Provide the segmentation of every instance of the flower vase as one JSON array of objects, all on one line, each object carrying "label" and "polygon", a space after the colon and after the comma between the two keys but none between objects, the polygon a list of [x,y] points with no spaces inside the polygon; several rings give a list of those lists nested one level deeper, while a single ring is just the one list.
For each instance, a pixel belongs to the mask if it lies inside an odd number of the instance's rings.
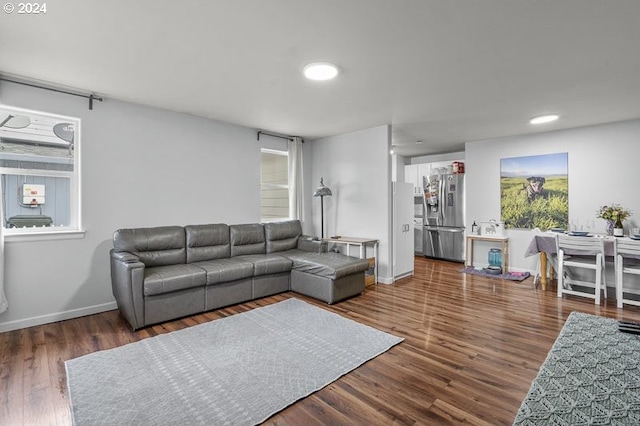
[{"label": "flower vase", "polygon": [[606,225],[606,235],[609,236],[613,236],[613,232],[615,224],[615,222],[611,220],[607,220]]},{"label": "flower vase", "polygon": [[621,219],[619,218],[618,218],[615,223],[613,233],[614,236],[618,237],[622,237],[624,234],[623,224]]}]

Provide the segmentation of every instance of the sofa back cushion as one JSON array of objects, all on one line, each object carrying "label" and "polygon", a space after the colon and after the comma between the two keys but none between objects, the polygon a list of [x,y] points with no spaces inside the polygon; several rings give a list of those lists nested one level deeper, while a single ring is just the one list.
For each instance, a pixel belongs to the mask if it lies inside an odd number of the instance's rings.
[{"label": "sofa back cushion", "polygon": [[278,252],[297,248],[298,239],[302,233],[301,224],[299,220],[290,220],[292,221],[274,222],[264,224],[266,244],[266,253]]},{"label": "sofa back cushion", "polygon": [[230,258],[230,243],[229,226],[225,224],[208,224],[206,225],[191,225],[185,226],[187,263],[224,258]]},{"label": "sofa back cushion", "polygon": [[262,224],[242,224],[238,225],[230,225],[231,257],[254,254],[265,254],[265,239],[264,228]]},{"label": "sofa back cushion", "polygon": [[178,264],[184,264],[186,260],[185,237],[184,227],[176,226],[161,227],[128,229],[121,229],[116,231],[113,238],[114,248],[115,252],[128,252],[135,255],[148,267]]}]

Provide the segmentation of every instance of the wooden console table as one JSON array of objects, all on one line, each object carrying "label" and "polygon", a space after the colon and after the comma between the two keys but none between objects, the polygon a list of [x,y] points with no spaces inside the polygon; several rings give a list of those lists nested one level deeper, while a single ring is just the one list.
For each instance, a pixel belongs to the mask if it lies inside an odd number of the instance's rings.
[{"label": "wooden console table", "polygon": [[378,258],[379,240],[375,239],[348,237],[335,237],[323,238],[323,240],[329,243],[342,244],[346,244],[346,254],[350,256],[350,247],[355,246],[359,247],[359,256],[362,260],[366,258],[366,249],[367,245],[372,245],[374,249],[374,257],[375,261],[374,274],[374,282],[377,283],[378,269]]},{"label": "wooden console table", "polygon": [[501,255],[502,264],[501,262],[502,273],[505,274],[508,272],[509,258],[508,237],[505,236],[501,237],[497,237],[484,235],[466,235],[466,251],[465,266],[473,267],[474,251],[474,245],[475,241],[481,241],[496,242],[501,244],[502,256]]}]

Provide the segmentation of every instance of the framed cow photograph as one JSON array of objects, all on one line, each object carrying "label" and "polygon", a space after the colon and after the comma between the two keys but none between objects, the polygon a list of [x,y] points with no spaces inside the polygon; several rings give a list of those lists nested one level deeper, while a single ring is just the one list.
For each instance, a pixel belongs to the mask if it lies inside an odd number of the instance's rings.
[{"label": "framed cow photograph", "polygon": [[568,153],[549,154],[521,157],[505,158],[501,159],[501,219],[504,223],[506,229],[518,228],[523,229],[529,229],[538,228],[542,230],[557,228],[568,229]]}]

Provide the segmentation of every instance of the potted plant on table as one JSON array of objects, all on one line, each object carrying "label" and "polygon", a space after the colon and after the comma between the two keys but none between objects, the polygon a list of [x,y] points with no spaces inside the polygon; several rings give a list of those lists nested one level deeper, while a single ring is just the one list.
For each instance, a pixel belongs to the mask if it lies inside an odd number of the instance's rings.
[{"label": "potted plant on table", "polygon": [[605,205],[601,206],[597,212],[597,217],[607,220],[607,235],[622,236],[624,235],[622,222],[628,218],[631,214],[631,211],[624,208],[619,204],[613,204],[609,206]]}]

